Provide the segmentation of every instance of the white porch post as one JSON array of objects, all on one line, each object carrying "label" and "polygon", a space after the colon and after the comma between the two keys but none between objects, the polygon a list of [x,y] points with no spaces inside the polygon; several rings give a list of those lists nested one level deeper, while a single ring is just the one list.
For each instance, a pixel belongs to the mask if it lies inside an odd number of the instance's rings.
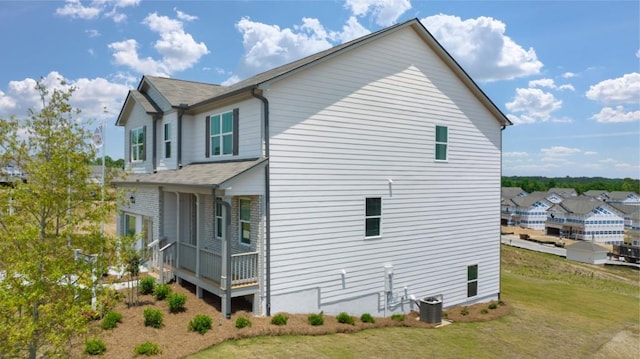
[{"label": "white porch post", "polygon": [[[180,269],[180,255],[181,227],[181,223],[180,219],[181,215],[180,196],[180,192],[175,192],[176,194],[176,247],[177,247],[175,251],[176,253],[175,263],[176,269]],[[181,279],[176,276],[176,280],[180,285]]]},{"label": "white porch post", "polygon": [[[195,227],[196,235],[196,262],[195,271],[196,277],[200,277],[200,254],[201,246],[200,229],[201,217],[200,219],[201,213],[201,204],[200,195],[196,193],[195,195],[196,203],[196,229]],[[196,294],[198,298],[202,298],[203,296],[202,288],[200,286],[196,286]]]}]

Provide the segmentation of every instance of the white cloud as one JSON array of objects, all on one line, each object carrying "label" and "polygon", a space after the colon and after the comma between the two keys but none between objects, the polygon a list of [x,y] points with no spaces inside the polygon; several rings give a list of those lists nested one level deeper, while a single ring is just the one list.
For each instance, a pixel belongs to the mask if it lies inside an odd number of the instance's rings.
[{"label": "white cloud", "polygon": [[561,108],[562,102],[561,100],[557,100],[552,94],[536,88],[516,88],[516,95],[513,101],[506,103],[505,106],[509,111],[523,114],[517,116],[526,118],[528,123],[534,122],[538,120],[546,121],[550,119],[551,113]]},{"label": "white cloud", "polygon": [[553,146],[549,148],[542,148],[540,151],[544,156],[557,158],[558,157],[565,157],[578,153],[582,152],[580,149],[576,148],[572,148],[561,146]]},{"label": "white cloud", "polygon": [[345,8],[349,9],[355,17],[363,17],[370,13],[378,25],[386,27],[395,23],[401,15],[411,8],[412,6],[409,0],[345,0]]},{"label": "white cloud", "polygon": [[572,78],[576,76],[576,74],[571,72],[566,72],[561,75],[564,78]]},{"label": "white cloud", "polygon": [[591,86],[589,90],[586,93],[586,97],[597,102],[604,104],[637,103],[640,101],[639,95],[640,93],[640,73],[633,72],[618,78],[605,80],[597,84]]},{"label": "white cloud", "polygon": [[623,106],[617,106],[614,108],[608,107],[604,107],[600,112],[592,116],[591,119],[601,123],[610,123],[627,122],[640,121],[640,111],[626,112]]},{"label": "white cloud", "polygon": [[62,7],[56,9],[56,15],[65,16],[82,19],[89,20],[93,19],[99,16],[102,11],[102,7],[88,6],[83,6],[79,0],[66,0],[65,5]]},{"label": "white cloud", "polygon": [[102,35],[101,34],[98,30],[94,29],[90,29],[85,31],[90,38],[98,37]]},{"label": "white cloud", "polygon": [[336,32],[331,32],[330,37],[334,40],[336,40],[341,43],[347,42],[354,39],[364,36],[370,33],[370,31],[364,27],[358,22],[356,17],[352,16],[347,21],[342,27],[342,31]]},{"label": "white cloud", "polygon": [[586,156],[591,156],[599,154],[597,153],[599,152],[591,151],[585,151],[583,154]]},{"label": "white cloud", "polygon": [[[100,119],[112,119],[118,112],[127,93],[131,86],[129,84],[115,83],[103,78],[96,78],[92,79],[84,78],[73,80],[66,79],[60,73],[53,71],[41,79],[50,91],[54,89],[66,90],[71,86],[76,88],[71,98],[70,105],[82,111],[76,118],[85,122]],[[37,79],[26,78],[22,80],[9,82],[7,93],[0,92],[0,117],[12,115],[23,117],[27,115],[29,109],[39,110],[41,106],[41,100],[36,89]],[[65,84],[61,85],[59,80],[64,80]],[[108,113],[103,113],[106,106]]]},{"label": "white cloud", "polygon": [[91,20],[97,18],[101,15],[112,19],[115,23],[123,22],[126,18],[126,14],[119,11],[120,9],[133,6],[137,6],[140,2],[140,0],[94,0],[87,6],[83,5],[80,0],[66,0],[64,6],[56,9],[55,14],[61,16],[69,17],[75,19]]},{"label": "white cloud", "polygon": [[536,119],[530,116],[525,115],[521,115],[507,114],[507,116],[512,123],[516,125],[521,124],[531,124],[536,122]]},{"label": "white cloud", "polygon": [[488,17],[479,17],[475,19],[462,20],[460,17],[440,14],[422,19],[421,21],[434,36],[474,79],[482,81],[493,81],[511,79],[538,74],[543,66],[542,62],[538,60],[533,48],[525,49],[505,35],[506,25],[501,21]]},{"label": "white cloud", "polygon": [[638,58],[640,58],[640,48],[637,52],[636,50],[635,56]]},{"label": "white cloud", "polygon": [[142,58],[138,52],[139,46],[135,39],[130,39],[119,42],[115,42],[108,45],[112,51],[116,64],[127,66],[138,72],[147,74],[168,76],[172,73],[190,68],[209,52],[204,42],[197,43],[192,36],[184,31],[182,22],[165,16],[160,16],[153,12],[143,20],[143,24],[147,25],[149,29],[159,34],[161,38],[154,43],[154,49],[163,57],[157,60],[150,57]]},{"label": "white cloud", "polygon": [[530,155],[526,152],[503,152],[503,157],[518,158],[527,157]]},{"label": "white cloud", "polygon": [[569,90],[573,91],[576,89],[570,84],[565,84],[558,86],[555,83],[553,79],[546,78],[542,78],[544,79],[541,79],[529,81],[529,87],[534,88],[534,87],[547,88],[553,89],[561,91],[565,90]]},{"label": "white cloud", "polygon": [[529,81],[528,87],[539,87],[556,88],[556,86],[553,79],[545,78],[543,79]]},{"label": "white cloud", "polygon": [[187,21],[193,21],[198,19],[198,17],[196,16],[190,15],[183,12],[174,8],[174,12],[175,11],[177,16],[180,20]]},{"label": "white cloud", "polygon": [[333,41],[344,41],[369,33],[353,17],[348,20],[341,31],[328,31],[316,18],[302,18],[302,25],[297,25],[292,28],[281,28],[277,25],[271,25],[252,21],[247,16],[236,23],[236,27],[243,37],[243,44],[245,51],[240,66],[240,74],[235,76],[255,74],[324,50],[333,46]]}]

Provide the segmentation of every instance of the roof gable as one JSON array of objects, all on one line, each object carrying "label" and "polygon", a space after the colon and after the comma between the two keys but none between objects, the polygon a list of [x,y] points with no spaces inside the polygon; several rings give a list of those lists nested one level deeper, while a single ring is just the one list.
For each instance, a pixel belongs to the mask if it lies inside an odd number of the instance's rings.
[{"label": "roof gable", "polygon": [[409,28],[413,29],[430,49],[436,54],[493,115],[500,124],[504,126],[512,124],[506,116],[488,97],[453,58],[437,41],[420,22],[416,17],[406,22],[394,25],[345,43],[256,75],[227,87],[218,88],[219,92],[209,98],[197,103],[189,103],[189,110],[207,105],[241,92],[250,91],[256,88],[268,87],[269,83],[282,80],[298,71],[302,71],[309,67],[328,60],[345,52],[358,47],[394,32]]}]

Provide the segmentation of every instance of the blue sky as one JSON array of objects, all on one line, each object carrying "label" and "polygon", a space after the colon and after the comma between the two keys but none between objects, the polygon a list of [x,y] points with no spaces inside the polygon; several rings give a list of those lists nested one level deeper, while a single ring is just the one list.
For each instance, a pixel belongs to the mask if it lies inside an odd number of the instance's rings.
[{"label": "blue sky", "polygon": [[268,69],[408,19],[418,18],[474,79],[493,101],[515,124],[503,132],[503,175],[640,177],[640,6],[638,1],[429,1],[403,0],[263,1],[202,1],[74,0],[70,1],[0,1],[0,118],[25,116],[28,108],[37,108],[38,101],[33,86],[41,77],[52,87],[60,77],[78,88],[72,102],[83,111],[78,119],[91,129],[102,119],[107,122],[106,153],[115,158],[123,157],[123,131],[113,125],[128,90],[136,87],[143,73],[203,82],[229,84]]}]

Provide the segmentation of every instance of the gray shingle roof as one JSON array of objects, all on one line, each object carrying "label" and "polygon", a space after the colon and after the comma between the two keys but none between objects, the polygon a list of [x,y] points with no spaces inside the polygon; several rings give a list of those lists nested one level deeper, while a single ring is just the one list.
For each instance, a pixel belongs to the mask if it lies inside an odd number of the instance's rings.
[{"label": "gray shingle roof", "polygon": [[572,244],[566,246],[567,251],[568,250],[577,250],[593,252],[608,252],[608,249],[601,246],[591,241],[579,241]]},{"label": "gray shingle roof", "polygon": [[147,83],[152,86],[173,106],[179,106],[182,104],[194,104],[216,96],[225,91],[226,87],[218,85],[191,81],[144,75],[143,83],[145,78]]},{"label": "gray shingle roof", "polygon": [[167,185],[165,184],[192,186],[208,186],[219,185],[251,169],[259,166],[268,160],[264,158],[247,160],[190,164],[178,170],[167,170],[146,174],[129,174],[124,179],[111,181],[114,185],[140,184],[144,184]]},{"label": "gray shingle roof", "polygon": [[604,203],[595,199],[587,197],[580,197],[576,198],[572,198],[566,199],[557,205],[562,208],[566,211],[570,213],[579,214],[586,214],[592,211],[596,208],[600,206],[604,206]]},{"label": "gray shingle roof", "polygon": [[502,187],[501,190],[501,194],[503,199],[510,199],[515,197],[522,193],[526,194],[524,190],[520,187]]}]

